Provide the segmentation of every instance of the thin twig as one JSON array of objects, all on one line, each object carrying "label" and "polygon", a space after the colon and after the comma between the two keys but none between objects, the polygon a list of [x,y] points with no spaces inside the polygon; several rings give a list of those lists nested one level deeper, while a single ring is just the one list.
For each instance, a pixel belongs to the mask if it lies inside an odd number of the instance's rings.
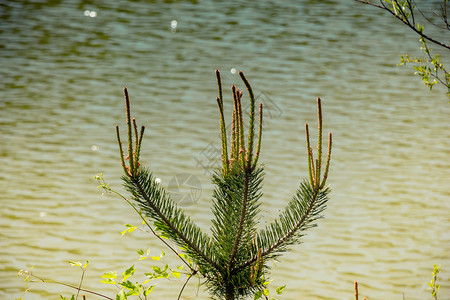
[{"label": "thin twig", "polygon": [[79,295],[79,294],[82,284],[85,273],[86,270],[82,267],[81,266],[82,271],[82,275],[80,281],[80,282],[77,293],[76,298],[77,300]]},{"label": "thin twig", "polygon": [[146,225],[149,228],[153,235],[154,235],[173,252],[177,255],[184,264],[189,267],[192,272],[197,272],[197,270],[192,267],[178,252],[177,250],[172,247],[169,243],[156,233],[152,227],[148,222],[139,209],[137,209],[135,205],[128,199],[124,196],[118,192],[109,188],[106,184],[102,184],[102,182],[100,182],[100,184],[105,190],[113,193],[117,195],[127,202],[138,214]]},{"label": "thin twig", "polygon": [[183,285],[178,296],[177,300],[180,300],[181,298],[181,294],[182,296],[183,291],[186,286],[188,282],[197,272],[193,272],[191,275],[190,273],[187,279]]},{"label": "thin twig", "polygon": [[385,10],[392,14],[393,16],[401,21],[411,29],[422,37],[426,39],[435,44],[448,49],[450,50],[450,45],[448,45],[437,40],[421,32],[417,29],[410,23],[408,19],[404,20],[402,17],[395,13],[395,12],[384,5],[384,2],[380,1],[383,5],[378,5],[369,1],[361,0],[353,0],[364,4],[365,4],[380,8],[381,9]]},{"label": "thin twig", "polygon": [[[73,285],[57,281],[52,280],[48,280],[38,276],[31,273],[26,272],[28,275],[33,277],[37,279],[42,283],[39,284],[46,283],[50,283],[57,284],[69,287],[76,290],[81,291],[95,295],[106,299],[113,300],[115,300],[114,299],[102,294],[89,290],[81,288],[78,287]],[[30,282],[36,282],[31,280],[30,280]]]}]

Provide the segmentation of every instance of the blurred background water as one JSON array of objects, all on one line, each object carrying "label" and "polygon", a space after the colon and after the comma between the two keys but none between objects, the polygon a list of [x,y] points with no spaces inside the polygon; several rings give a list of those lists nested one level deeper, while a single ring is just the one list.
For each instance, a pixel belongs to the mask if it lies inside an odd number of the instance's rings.
[{"label": "blurred background water", "polygon": [[[243,70],[266,107],[261,161],[266,165],[262,224],[268,222],[287,204],[307,169],[304,136],[304,122],[316,127],[316,97],[322,97],[326,131],[334,132],[334,149],[329,181],[332,188],[331,200],[319,227],[309,231],[302,244],[293,247],[272,269],[273,286],[287,284],[286,293],[279,299],[353,299],[353,281],[360,281],[360,295],[372,299],[429,299],[428,285],[434,263],[442,265],[440,299],[450,299],[449,105],[443,88],[437,87],[430,92],[413,73],[412,67],[396,67],[400,54],[420,55],[418,36],[380,11],[346,0],[310,1],[137,1],[0,1],[0,87],[2,94],[0,102],[0,299],[19,298],[25,289],[24,281],[16,276],[18,270],[34,268],[34,272],[45,277],[78,284],[81,273],[66,263],[70,260],[90,261],[83,286],[113,296],[114,288],[100,283],[100,276],[111,269],[120,272],[135,263],[139,274],[147,271],[151,262],[137,263],[136,249],[150,249],[156,256],[164,246],[148,233],[137,232],[121,237],[124,223],[139,224],[139,219],[131,208],[118,197],[103,195],[93,176],[102,172],[110,186],[122,192],[121,172],[114,126],[125,122],[122,88],[127,85],[132,101],[132,108],[139,123],[147,126],[142,157],[143,162],[150,165],[166,187],[176,174],[187,173],[199,179],[202,194],[186,210],[206,231],[210,227],[211,186],[209,179],[212,168],[219,163],[218,121],[214,69],[221,69],[225,91],[234,82],[243,87],[236,70]],[[59,292],[67,296],[75,291],[46,283],[35,288],[24,299],[59,299]],[[155,299],[176,299],[183,281],[163,282],[153,292]],[[189,283],[183,296],[208,299],[197,279]],[[227,93],[226,111],[231,112],[231,94]],[[164,261],[176,266],[177,260],[169,254]],[[449,65],[449,55],[441,58]]]}]

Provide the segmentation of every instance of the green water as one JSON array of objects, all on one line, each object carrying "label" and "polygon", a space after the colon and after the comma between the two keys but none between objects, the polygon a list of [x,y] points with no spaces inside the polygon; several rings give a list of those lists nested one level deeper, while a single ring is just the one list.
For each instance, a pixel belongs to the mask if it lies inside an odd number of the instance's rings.
[{"label": "green water", "polygon": [[[288,202],[307,171],[303,123],[316,127],[315,102],[318,95],[323,99],[325,129],[334,133],[334,149],[329,181],[332,188],[331,200],[318,228],[310,230],[301,245],[296,246],[272,268],[273,286],[288,285],[282,299],[353,299],[353,281],[360,281],[360,295],[371,299],[428,299],[427,285],[434,263],[442,265],[440,299],[450,299],[450,279],[449,106],[444,89],[437,87],[430,93],[408,67],[396,67],[401,53],[420,54],[418,37],[380,11],[348,1],[259,1],[251,5],[247,2],[181,1],[112,1],[95,3],[72,1],[0,1],[0,88],[2,95],[0,102],[0,299],[15,299],[26,289],[22,279],[16,277],[18,270],[31,268],[42,276],[76,284],[81,274],[66,263],[70,260],[91,261],[83,286],[114,295],[114,289],[99,283],[102,273],[113,270],[121,271],[135,263],[141,275],[149,268],[150,262],[137,263],[136,249],[150,248],[157,255],[163,246],[149,234],[140,232],[121,237],[124,223],[139,224],[138,216],[120,199],[110,195],[102,195],[93,176],[101,171],[112,186],[121,191],[121,172],[114,126],[125,123],[122,88],[128,86],[136,119],[147,127],[142,156],[144,164],[149,164],[166,187],[176,174],[187,173],[196,176],[201,184],[201,197],[185,210],[207,231],[210,225],[211,185],[208,177],[220,158],[214,153],[219,145],[214,69],[221,69],[226,90],[233,83],[243,86],[232,69],[243,70],[266,107],[262,161],[266,166],[262,225],[271,220]],[[59,299],[59,292],[67,294],[72,290],[53,285],[40,285],[27,294],[25,299]],[[154,291],[156,299],[176,299],[183,282],[162,282]],[[208,299],[197,280],[191,280],[183,296]],[[166,261],[176,266],[177,260],[168,253]],[[226,111],[231,112],[231,96],[228,92]],[[86,10],[96,12],[95,17],[85,16]],[[443,56],[444,62],[450,63],[449,56]]]}]

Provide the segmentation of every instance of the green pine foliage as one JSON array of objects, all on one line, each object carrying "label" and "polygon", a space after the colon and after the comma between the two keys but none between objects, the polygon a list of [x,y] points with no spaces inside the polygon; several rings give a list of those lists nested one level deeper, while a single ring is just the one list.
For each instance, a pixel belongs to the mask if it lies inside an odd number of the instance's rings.
[{"label": "green pine foliage", "polygon": [[[299,242],[306,229],[316,226],[315,221],[320,218],[328,200],[329,188],[325,186],[330,162],[332,135],[328,136],[328,150],[324,171],[322,176],[322,120],[321,99],[317,100],[319,125],[317,160],[313,156],[313,151],[310,144],[308,124],[306,124],[306,137],[309,172],[308,179],[303,180],[289,204],[279,217],[262,230],[259,225],[259,218],[264,172],[263,166],[258,163],[261,147],[263,106],[259,103],[259,125],[257,127],[255,98],[251,87],[243,72],[238,72],[249,93],[250,106],[248,132],[245,133],[241,100],[244,94],[237,86],[232,85],[233,112],[232,117],[231,132],[227,132],[224,115],[224,105],[220,72],[216,70],[218,89],[217,103],[219,110],[222,151],[222,167],[211,176],[214,186],[212,211],[214,216],[210,234],[204,233],[172,199],[161,184],[156,181],[150,169],[140,165],[139,156],[145,127],[138,130],[136,120],[131,118],[130,103],[126,87],[124,91],[125,95],[128,133],[128,150],[123,150],[118,125],[116,128],[124,174],[123,179],[126,189],[132,196],[132,200],[139,205],[142,213],[150,220],[154,230],[158,236],[171,239],[194,264],[188,266],[194,274],[200,275],[212,297],[227,300],[242,299],[265,291],[267,282],[264,278],[269,269],[269,261],[278,257],[292,245]],[[182,258],[186,256],[175,251]]]}]

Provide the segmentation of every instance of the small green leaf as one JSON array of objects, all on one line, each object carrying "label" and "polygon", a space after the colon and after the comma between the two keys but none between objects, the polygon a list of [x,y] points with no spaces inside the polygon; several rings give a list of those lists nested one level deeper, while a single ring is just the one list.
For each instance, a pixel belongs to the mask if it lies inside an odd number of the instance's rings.
[{"label": "small green leaf", "polygon": [[281,295],[284,291],[286,286],[287,285],[282,285],[284,286],[280,286],[276,289],[276,293]]},{"label": "small green leaf", "polygon": [[143,296],[148,296],[150,293],[155,287],[155,285],[153,285],[151,286],[145,290],[144,290],[143,294],[145,295]]},{"label": "small green leaf", "polygon": [[109,271],[111,272],[108,272],[101,276],[101,278],[104,278],[113,279],[117,278],[117,272],[113,271]]},{"label": "small green leaf", "polygon": [[270,295],[269,294],[269,290],[268,289],[264,289],[263,294],[266,296]]},{"label": "small green leaf", "polygon": [[182,273],[175,271],[173,271],[172,274],[172,276],[178,279],[180,278],[180,274]]},{"label": "small green leaf", "polygon": [[144,256],[144,250],[140,249],[136,251],[138,252],[137,253],[142,256],[143,254]]},{"label": "small green leaf", "polygon": [[111,284],[116,284],[115,280],[111,279],[112,278],[108,278],[100,281],[102,282],[100,283]]},{"label": "small green leaf", "polygon": [[154,260],[158,261],[162,258],[159,256],[152,256],[151,259]]},{"label": "small green leaf", "polygon": [[135,268],[133,264],[131,267],[130,267],[123,273],[122,274],[123,281],[124,281],[128,278],[134,274],[135,270]]},{"label": "small green leaf", "polygon": [[69,264],[72,266],[77,266],[82,267],[82,266],[81,262],[77,261],[69,261]]},{"label": "small green leaf", "polygon": [[136,230],[138,228],[135,226],[130,224],[126,224],[123,226],[127,227],[127,229],[121,232],[121,236],[125,235],[126,233],[130,233]]},{"label": "small green leaf", "polygon": [[145,284],[149,282],[155,278],[151,277],[150,278],[143,282],[143,284]]},{"label": "small green leaf", "polygon": [[120,285],[131,290],[133,290],[137,287],[130,281],[129,280],[125,281],[121,283],[118,284]]},{"label": "small green leaf", "polygon": [[123,289],[116,295],[116,300],[126,300],[127,298],[127,297]]},{"label": "small green leaf", "polygon": [[262,291],[257,291],[254,296],[254,300],[259,299],[262,297]]}]

